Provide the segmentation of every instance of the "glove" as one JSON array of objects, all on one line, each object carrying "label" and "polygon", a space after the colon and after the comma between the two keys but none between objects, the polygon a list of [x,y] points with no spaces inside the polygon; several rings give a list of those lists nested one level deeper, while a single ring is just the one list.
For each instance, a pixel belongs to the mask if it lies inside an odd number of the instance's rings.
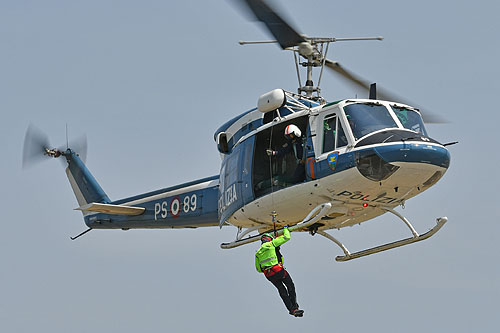
[{"label": "glove", "polygon": [[266,149],[266,152],[268,156],[272,156],[276,155],[276,152],[272,150],[268,149]]}]

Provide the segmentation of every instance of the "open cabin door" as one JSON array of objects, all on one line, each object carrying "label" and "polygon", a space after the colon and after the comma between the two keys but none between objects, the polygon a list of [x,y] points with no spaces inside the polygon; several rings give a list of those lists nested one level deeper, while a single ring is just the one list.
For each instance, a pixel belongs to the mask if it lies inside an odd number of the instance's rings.
[{"label": "open cabin door", "polygon": [[[307,147],[307,133],[309,133],[309,124],[307,115],[284,122],[280,122],[271,127],[256,134],[252,173],[253,187],[255,197],[257,198],[277,190],[302,182],[306,180],[305,161],[311,152]],[[302,148],[293,147],[294,143],[290,142],[284,135],[286,127],[291,124],[295,125],[300,129],[302,134],[301,143]],[[275,156],[269,156],[266,152],[268,149],[279,153]]]}]

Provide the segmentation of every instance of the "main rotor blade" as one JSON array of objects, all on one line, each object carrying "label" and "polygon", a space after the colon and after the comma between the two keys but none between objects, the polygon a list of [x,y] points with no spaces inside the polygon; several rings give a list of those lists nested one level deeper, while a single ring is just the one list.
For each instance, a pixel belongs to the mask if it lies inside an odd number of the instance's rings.
[{"label": "main rotor blade", "polygon": [[23,148],[23,152],[22,167],[25,168],[30,166],[47,158],[45,154],[46,150],[45,149],[50,147],[50,144],[47,135],[37,128],[31,124],[30,124],[27,130],[25,137]]},{"label": "main rotor blade", "polygon": [[263,0],[240,0],[245,2],[258,20],[264,23],[283,49],[290,47],[296,46],[303,42],[307,41],[281,17]]},{"label": "main rotor blade", "polygon": [[[385,100],[394,102],[398,102],[412,106],[418,108],[422,116],[425,123],[446,123],[447,121],[442,117],[420,107],[396,95],[381,88],[377,84],[377,99]],[[325,61],[325,65],[350,83],[354,87],[363,89],[366,93],[367,97],[369,92],[371,82],[367,80],[362,78],[356,74],[348,70],[337,62],[326,59]]]}]

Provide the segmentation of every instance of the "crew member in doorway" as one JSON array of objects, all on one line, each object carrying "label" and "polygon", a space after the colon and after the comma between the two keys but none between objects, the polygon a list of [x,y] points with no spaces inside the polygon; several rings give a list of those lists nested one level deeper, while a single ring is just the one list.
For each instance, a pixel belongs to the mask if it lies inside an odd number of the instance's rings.
[{"label": "crew member in doorway", "polygon": [[275,151],[276,150],[267,149],[266,152],[269,156],[275,156],[280,157],[284,156],[288,154],[293,154],[296,161],[296,166],[294,171],[291,177],[288,181],[293,184],[301,182],[305,180],[305,155],[304,144],[300,129],[296,125],[290,124],[285,129],[284,135],[288,142],[280,149]]},{"label": "crew member in doorway", "polygon": [[279,246],[290,240],[290,232],[287,225],[283,229],[283,235],[273,239],[272,235],[268,233],[263,234],[261,237],[262,244],[255,256],[255,263],[256,269],[259,273],[263,273],[266,277],[278,290],[279,294],[290,314],[297,317],[302,317],[304,312],[305,311],[299,309],[296,298],[295,286],[290,275],[283,266],[283,262],[282,257],[279,251]]}]

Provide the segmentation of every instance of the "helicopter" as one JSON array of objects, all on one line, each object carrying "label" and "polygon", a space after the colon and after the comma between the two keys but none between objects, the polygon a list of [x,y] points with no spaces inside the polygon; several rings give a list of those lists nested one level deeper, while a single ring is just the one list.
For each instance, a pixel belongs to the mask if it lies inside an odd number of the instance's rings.
[{"label": "helicopter", "polygon": [[[280,235],[285,225],[293,232],[304,232],[325,237],[338,245],[344,254],[336,257],[336,261],[347,261],[421,241],[433,236],[448,221],[446,217],[437,218],[435,227],[420,235],[408,219],[394,209],[399,206],[404,206],[407,200],[429,189],[441,179],[450,166],[450,153],[446,147],[454,142],[443,144],[430,137],[424,123],[442,122],[440,118],[408,104],[352,73],[337,62],[326,58],[330,44],[346,41],[382,40],[382,37],[335,38],[309,37],[299,33],[263,0],[242,0],[243,5],[265,26],[276,39],[265,41],[240,41],[240,45],[277,43],[282,49],[293,53],[299,86],[297,92],[275,89],[260,96],[256,106],[226,122],[215,131],[214,141],[221,158],[220,174],[118,200],[111,200],[85,165],[86,145],[52,149],[46,136],[31,125],[26,132],[23,153],[23,166],[43,157],[65,159],[67,176],[88,229],[70,239],[76,239],[95,229],[155,229],[235,226],[237,231],[235,240],[219,245],[225,250],[258,241],[263,233],[270,232]],[[344,244],[327,231],[344,228],[369,221],[386,213],[392,213],[407,226],[411,233],[410,237],[360,251],[351,253]],[[355,98],[327,101],[321,95],[320,82],[325,69],[339,75],[350,83],[369,91],[368,98]],[[291,143],[284,134],[292,126],[298,129],[295,139],[301,142],[302,154],[273,154]],[[302,84],[300,67],[305,69],[306,81]],[[312,73],[320,70],[315,85]]]}]

